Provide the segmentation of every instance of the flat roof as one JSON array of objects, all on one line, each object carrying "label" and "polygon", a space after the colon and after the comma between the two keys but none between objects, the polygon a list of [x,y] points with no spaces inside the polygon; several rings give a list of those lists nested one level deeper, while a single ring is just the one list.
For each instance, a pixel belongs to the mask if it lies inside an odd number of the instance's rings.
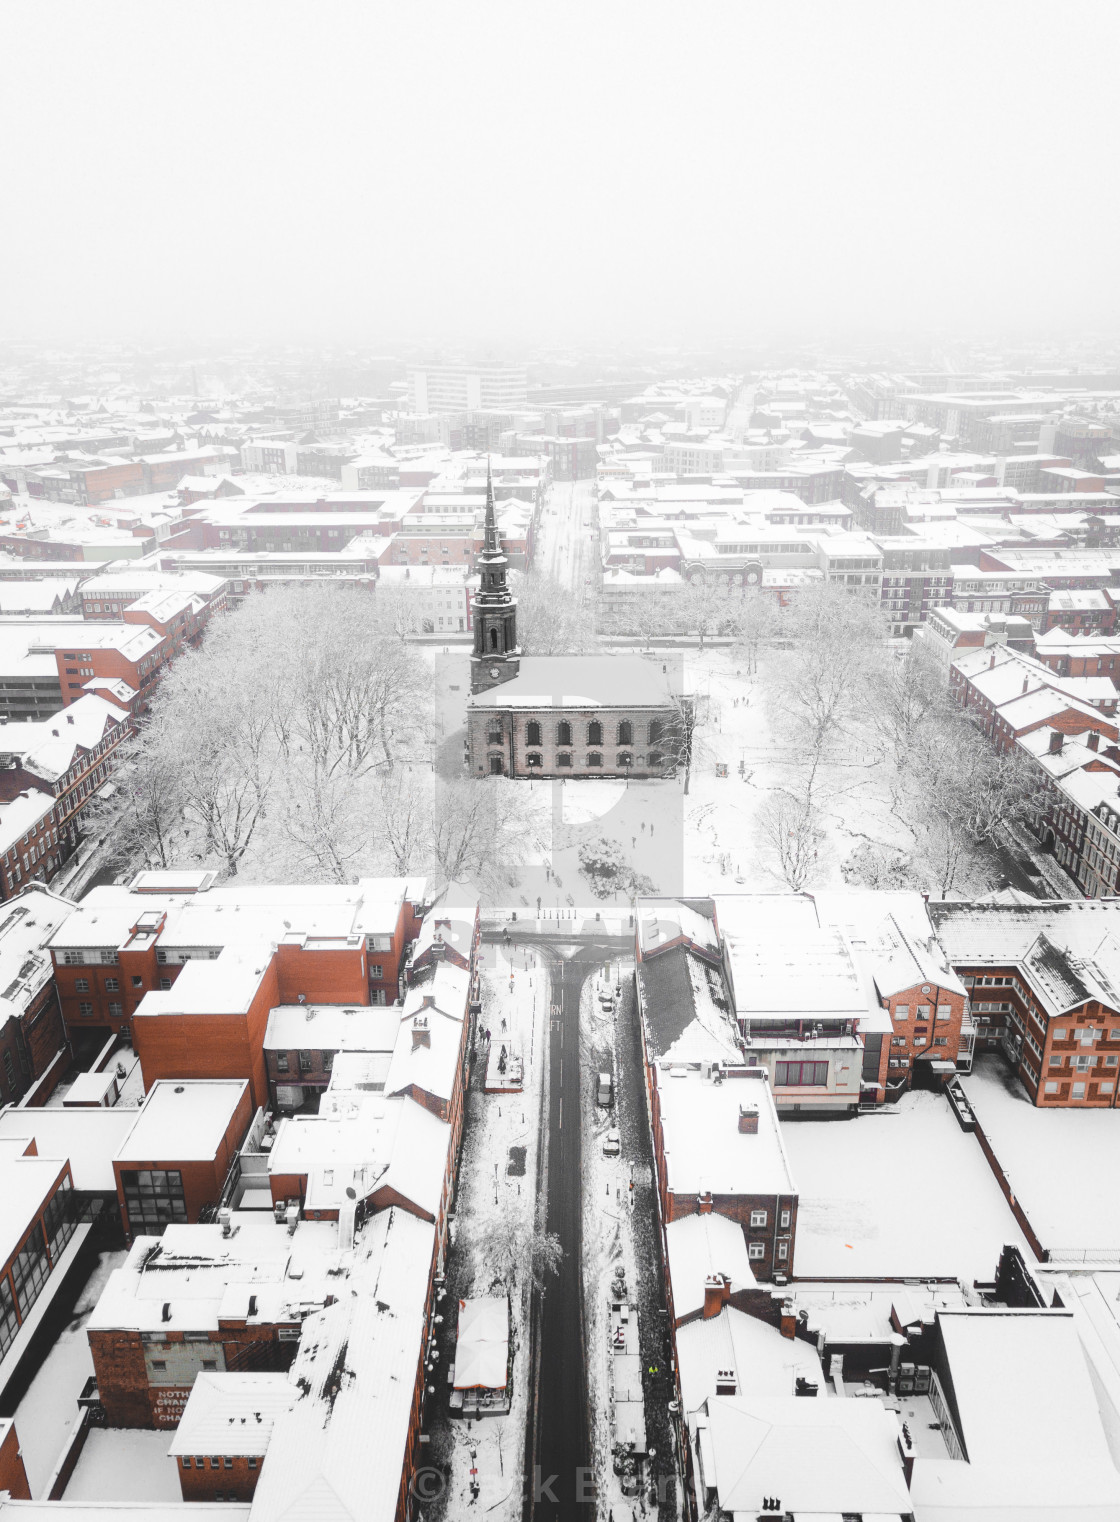
[{"label": "flat roof", "polygon": [[248,1093],[248,1081],[239,1079],[201,1080],[162,1079],[155,1082],[149,1091],[127,1138],[118,1151],[116,1161],[210,1161],[216,1156],[243,1098]]},{"label": "flat roof", "polygon": [[[786,1155],[770,1088],[763,1069],[756,1078],[732,1077],[716,1083],[694,1067],[670,1066],[658,1068],[657,1082],[663,1131],[668,1187],[671,1192],[694,1196],[709,1191],[713,1194],[793,1194],[797,1192]],[[758,1108],[758,1132],[746,1133],[739,1131],[740,1109],[744,1106]]]}]

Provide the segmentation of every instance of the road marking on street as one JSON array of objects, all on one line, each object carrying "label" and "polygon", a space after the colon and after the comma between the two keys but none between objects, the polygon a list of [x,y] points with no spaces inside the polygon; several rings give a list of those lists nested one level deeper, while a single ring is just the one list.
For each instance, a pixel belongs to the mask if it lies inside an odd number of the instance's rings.
[{"label": "road marking on street", "polygon": [[561,1096],[559,1103],[559,1118],[558,1129],[562,1129],[562,1116],[563,1100]]}]

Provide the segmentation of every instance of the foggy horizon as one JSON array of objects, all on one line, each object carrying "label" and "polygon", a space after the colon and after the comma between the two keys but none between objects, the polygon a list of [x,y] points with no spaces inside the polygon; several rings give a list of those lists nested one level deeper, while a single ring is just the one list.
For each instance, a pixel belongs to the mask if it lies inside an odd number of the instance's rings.
[{"label": "foggy horizon", "polygon": [[1055,12],[1040,5],[788,7],[777,17],[738,7],[612,9],[488,6],[483,11],[265,8],[6,7],[0,25],[7,69],[1,165],[8,212],[0,262],[5,301],[0,341],[371,345],[516,358],[538,346],[749,349],[773,343],[845,347],[1064,338],[1063,351],[1112,337],[1120,317],[1112,254],[1120,213],[1103,191],[1113,156],[1107,72],[1120,29],[1115,8],[1086,1]]}]

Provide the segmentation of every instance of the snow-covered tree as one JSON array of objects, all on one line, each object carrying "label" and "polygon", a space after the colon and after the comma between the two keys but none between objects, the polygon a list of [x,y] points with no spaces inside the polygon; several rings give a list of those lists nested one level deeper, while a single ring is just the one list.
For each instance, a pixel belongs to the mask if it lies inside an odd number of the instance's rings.
[{"label": "snow-covered tree", "polygon": [[807,791],[797,793],[781,790],[771,794],[759,812],[757,830],[760,843],[775,859],[781,875],[792,891],[800,892],[813,877],[824,838],[815,807]]}]

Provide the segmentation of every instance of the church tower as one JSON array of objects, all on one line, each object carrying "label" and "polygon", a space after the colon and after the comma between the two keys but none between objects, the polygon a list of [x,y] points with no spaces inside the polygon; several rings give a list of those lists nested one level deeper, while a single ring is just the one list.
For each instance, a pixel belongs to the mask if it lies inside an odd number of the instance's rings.
[{"label": "church tower", "polygon": [[479,590],[474,599],[474,649],[471,661],[471,691],[476,694],[512,679],[518,675],[520,652],[517,641],[516,602],[508,588],[509,561],[502,548],[496,523],[491,472],[488,460],[484,547],[477,561],[481,579]]}]

